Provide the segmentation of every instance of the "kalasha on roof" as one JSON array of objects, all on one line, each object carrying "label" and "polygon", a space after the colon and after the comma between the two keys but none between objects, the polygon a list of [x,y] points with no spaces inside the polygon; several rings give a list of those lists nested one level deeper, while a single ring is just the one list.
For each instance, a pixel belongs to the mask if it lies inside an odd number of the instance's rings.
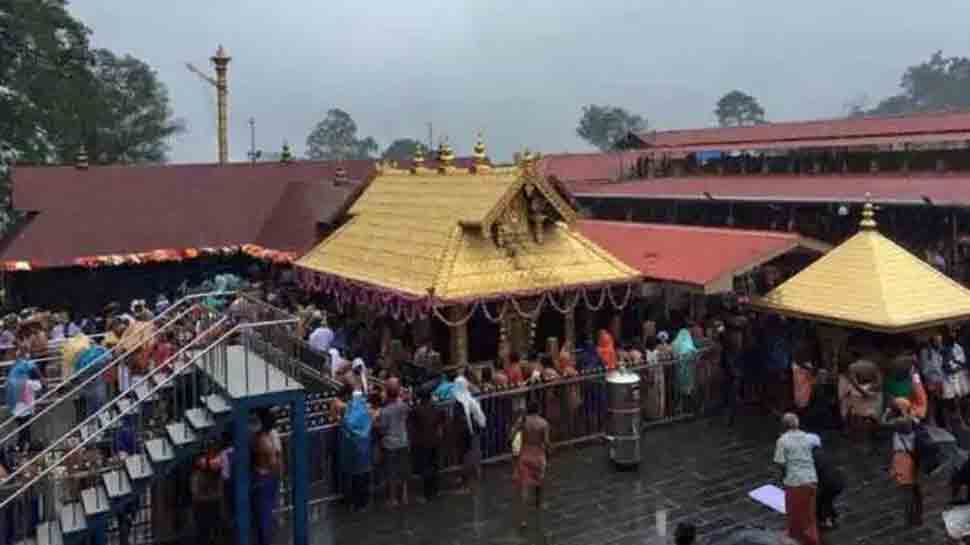
[{"label": "kalasha on roof", "polygon": [[533,295],[549,291],[629,284],[639,277],[638,273],[574,230],[576,211],[537,173],[535,161],[527,160],[518,167],[493,168],[482,162],[468,170],[455,168],[446,158],[436,171],[417,166],[411,172],[384,167],[349,211],[350,218],[343,226],[295,263],[306,271],[305,282],[360,288],[386,296],[448,304]]},{"label": "kalasha on roof", "polygon": [[751,304],[758,309],[790,316],[886,333],[910,332],[970,318],[970,291],[877,232],[872,203],[867,203],[864,208],[860,231],[824,256],[761,298],[755,298]]}]

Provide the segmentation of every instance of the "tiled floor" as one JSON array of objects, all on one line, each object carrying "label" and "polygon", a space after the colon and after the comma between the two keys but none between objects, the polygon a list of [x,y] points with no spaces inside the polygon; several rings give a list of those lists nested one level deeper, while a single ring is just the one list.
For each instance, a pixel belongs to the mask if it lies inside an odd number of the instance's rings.
[{"label": "tiled floor", "polygon": [[[664,518],[669,534],[678,521],[689,520],[698,525],[702,534],[701,543],[724,530],[743,525],[780,529],[784,518],[749,500],[746,492],[778,476],[770,460],[778,428],[776,421],[748,416],[733,429],[726,428],[721,420],[704,420],[647,431],[644,460],[639,472],[617,472],[607,463],[603,446],[591,446],[556,453],[550,464],[545,512],[532,520],[528,530],[520,531],[516,523],[519,506],[507,464],[487,468],[483,489],[475,496],[444,495],[432,503],[390,511],[380,505],[363,514],[350,514],[340,505],[318,505],[311,508],[311,544],[342,545],[460,544],[649,545],[669,542],[657,534]],[[894,488],[884,470],[889,461],[886,455],[870,456],[839,438],[826,435],[825,440],[849,478],[849,487],[840,499],[842,528],[825,536],[825,543],[841,545],[948,544],[940,515],[949,493],[945,481],[928,484],[925,527],[908,531],[903,528]]]}]

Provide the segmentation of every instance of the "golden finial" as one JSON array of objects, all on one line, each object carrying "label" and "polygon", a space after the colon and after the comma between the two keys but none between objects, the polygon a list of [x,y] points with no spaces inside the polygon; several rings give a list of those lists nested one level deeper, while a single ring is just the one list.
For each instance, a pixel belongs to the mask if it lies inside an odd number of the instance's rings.
[{"label": "golden finial", "polygon": [[346,184],[348,180],[347,177],[347,173],[346,169],[342,166],[338,166],[335,171],[334,184],[336,186],[341,186]]},{"label": "golden finial", "polygon": [[89,166],[88,160],[88,156],[86,152],[86,148],[82,142],[79,148],[76,158],[76,162],[75,165],[77,169],[82,170],[86,170]]},{"label": "golden finial", "polygon": [[486,161],[486,149],[485,145],[483,141],[482,135],[479,131],[476,143],[473,149],[473,156],[476,164],[484,164]]},{"label": "golden finial", "polygon": [[423,145],[418,144],[413,159],[414,166],[418,167],[422,166],[425,160],[424,149]]},{"label": "golden finial", "polygon": [[866,201],[863,207],[862,214],[862,219],[860,222],[860,229],[867,230],[874,230],[877,226],[875,219],[875,208],[872,203],[872,198],[871,193],[866,192]]},{"label": "golden finial", "polygon": [[446,142],[442,142],[439,151],[439,155],[438,159],[440,164],[439,170],[446,171],[454,166],[453,165],[455,158],[453,151],[450,146]]}]

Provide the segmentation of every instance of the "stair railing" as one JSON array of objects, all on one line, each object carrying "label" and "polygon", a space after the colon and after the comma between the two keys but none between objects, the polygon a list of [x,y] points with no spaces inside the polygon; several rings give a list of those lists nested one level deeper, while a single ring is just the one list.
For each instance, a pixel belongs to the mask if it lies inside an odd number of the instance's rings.
[{"label": "stair railing", "polygon": [[[117,345],[94,361],[83,370],[63,379],[57,387],[50,389],[34,402],[34,407],[43,407],[27,420],[19,425],[0,439],[0,446],[4,445],[13,438],[59,406],[61,401],[72,398],[110,370],[115,368],[130,355],[136,352],[149,343],[155,340],[162,334],[193,312],[206,308],[199,301],[207,297],[229,295],[229,293],[220,292],[193,295],[182,298],[153,319],[152,323],[156,323],[174,313],[176,308],[192,303],[193,304],[155,330],[152,335],[142,338],[133,346],[123,343]],[[16,417],[12,414],[0,424],[0,429],[6,428],[15,422]],[[99,369],[96,364],[105,361],[109,362]],[[74,386],[68,393],[63,391]],[[87,374],[88,378],[80,379]],[[78,385],[77,380],[82,380]]]},{"label": "stair railing", "polygon": [[[177,378],[180,374],[213,349],[233,332],[232,330],[207,346],[201,347],[230,320],[225,316],[220,316],[216,321],[207,324],[204,330],[191,341],[176,352],[163,364],[157,366],[85,419],[79,424],[61,436],[32,458],[22,464],[4,479],[0,480],[0,488],[5,487],[27,473],[28,469],[41,465],[49,455],[58,450],[70,439],[76,437],[95,423],[97,430],[60,455],[0,503],[0,512],[15,500],[47,476],[55,469],[62,466],[64,462],[85,448],[105,431],[109,430],[126,416],[136,411],[141,412],[141,405],[149,401],[157,393]],[[121,409],[119,403],[122,399],[131,399],[131,395],[143,385],[151,385],[154,376],[160,373],[169,375],[150,387],[146,396]],[[181,365],[173,365],[190,351],[202,347],[200,352],[187,359]],[[108,413],[119,406],[118,413],[107,418],[107,422],[102,423],[101,418],[102,414]],[[169,374],[165,371],[170,365],[173,371]]]}]

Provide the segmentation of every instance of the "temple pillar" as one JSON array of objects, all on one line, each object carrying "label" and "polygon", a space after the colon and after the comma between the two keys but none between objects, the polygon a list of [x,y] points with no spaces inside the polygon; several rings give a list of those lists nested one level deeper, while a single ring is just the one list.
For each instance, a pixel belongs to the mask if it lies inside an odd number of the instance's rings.
[{"label": "temple pillar", "polygon": [[613,315],[610,320],[609,325],[609,330],[611,335],[617,344],[619,344],[621,340],[622,326],[622,315],[621,311],[617,310]]},{"label": "temple pillar", "polygon": [[564,314],[563,326],[564,330],[562,336],[564,345],[567,346],[571,354],[575,349],[576,345],[575,308],[574,308]]},{"label": "temple pillar", "polygon": [[[468,365],[468,332],[467,321],[459,325],[449,325],[450,331],[450,344],[449,349],[452,365]],[[457,322],[465,319],[468,311],[464,305],[455,305],[448,308],[448,320],[451,322]]]}]

